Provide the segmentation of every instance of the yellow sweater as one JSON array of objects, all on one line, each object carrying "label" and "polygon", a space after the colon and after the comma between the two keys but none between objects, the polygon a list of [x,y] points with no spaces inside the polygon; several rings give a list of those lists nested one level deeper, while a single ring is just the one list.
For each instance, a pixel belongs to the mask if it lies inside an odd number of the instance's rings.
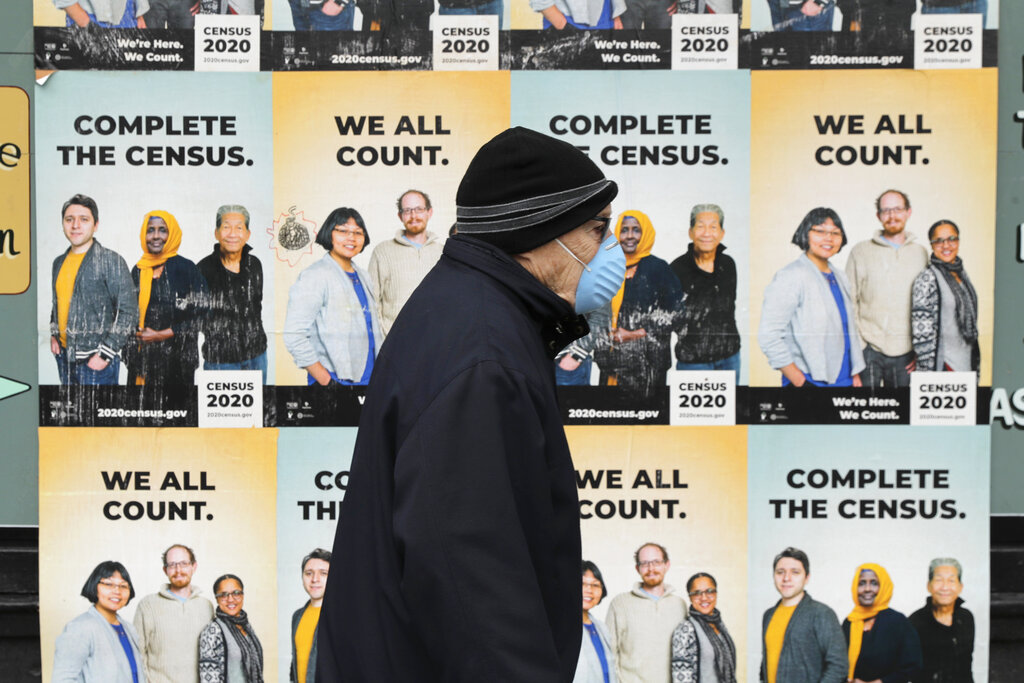
[{"label": "yellow sweater", "polygon": [[768,683],[775,683],[779,661],[783,646],[787,627],[797,605],[788,606],[779,605],[773,614],[765,635],[765,645]]},{"label": "yellow sweater", "polygon": [[295,637],[297,681],[306,682],[307,671],[314,638],[321,610],[321,607],[315,607],[311,605],[306,607],[296,629]]},{"label": "yellow sweater", "polygon": [[87,252],[77,253],[69,252],[64,259],[57,277],[56,287],[58,318],[59,340],[62,348],[67,348],[67,323],[74,286],[80,267]]}]

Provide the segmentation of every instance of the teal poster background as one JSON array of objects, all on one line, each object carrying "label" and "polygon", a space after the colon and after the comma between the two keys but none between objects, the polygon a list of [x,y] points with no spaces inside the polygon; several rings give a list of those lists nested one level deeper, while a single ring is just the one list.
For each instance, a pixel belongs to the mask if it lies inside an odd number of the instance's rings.
[{"label": "teal poster background", "polygon": [[[338,513],[348,479],[347,475],[356,433],[356,428],[279,429],[278,450],[277,532],[278,618],[276,633],[279,654],[278,681],[289,681],[291,641],[291,620],[293,612],[305,605],[308,595],[304,592],[301,575],[301,560],[317,547],[332,550]],[[268,638],[274,632],[267,628]]]},{"label": "teal poster background", "polygon": [[750,75],[747,71],[723,72],[513,72],[512,77],[512,125],[523,125],[583,147],[609,178],[619,183],[619,193],[612,205],[614,218],[630,210],[644,211],[651,220],[657,236],[651,253],[669,263],[687,251],[691,207],[710,202],[723,208],[726,253],[736,262],[737,278],[736,322],[743,341],[741,371],[737,384],[747,384],[750,339],[748,326],[750,243],[749,235]]},{"label": "teal poster background", "polygon": [[[853,608],[850,586],[856,567],[870,561],[886,568],[895,586],[890,607],[908,616],[925,604],[928,564],[934,558],[954,557],[962,564],[965,606],[974,613],[976,631],[973,663],[975,680],[985,681],[988,669],[989,611],[989,507],[988,436],[986,427],[938,428],[883,426],[860,428],[843,426],[821,427],[750,426],[748,457],[749,590],[748,629],[755,634],[761,631],[761,614],[779,599],[772,581],[772,560],[789,545],[805,551],[811,561],[807,593],[833,608],[841,621]],[[757,681],[760,652],[749,651],[747,680]],[[760,650],[757,637],[748,640]]]}]

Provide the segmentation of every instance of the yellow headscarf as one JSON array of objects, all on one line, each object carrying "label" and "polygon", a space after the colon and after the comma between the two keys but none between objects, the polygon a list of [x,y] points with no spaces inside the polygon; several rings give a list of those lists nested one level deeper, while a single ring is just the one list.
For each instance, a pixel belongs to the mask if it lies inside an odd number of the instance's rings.
[{"label": "yellow headscarf", "polygon": [[[888,608],[888,604],[892,597],[894,586],[886,570],[879,565],[872,563],[865,563],[858,567],[854,576],[851,590],[855,608],[847,617],[850,622],[850,635],[848,649],[849,668],[848,679],[853,680],[856,665],[861,649],[865,621],[874,617],[880,612]],[[868,607],[861,606],[858,601],[858,585],[861,573],[865,570],[873,571],[878,576],[880,587],[872,606]]]},{"label": "yellow headscarf", "polygon": [[[136,265],[140,269],[139,280],[139,322],[138,326],[140,330],[145,329],[145,319],[152,288],[153,270],[164,264],[167,260],[176,255],[181,242],[182,234],[176,218],[167,211],[156,210],[146,214],[142,223],[140,237],[143,255]],[[160,254],[149,254],[146,243],[146,234],[149,220],[154,217],[161,218],[167,224],[169,235]]]},{"label": "yellow headscarf", "polygon": [[[650,254],[654,244],[656,233],[649,218],[645,213],[634,210],[622,212],[615,227],[615,235],[618,240],[621,234],[623,220],[628,217],[636,219],[641,228],[641,235],[635,253],[626,255],[626,262],[627,270],[634,267],[644,258]],[[625,279],[612,300],[612,329],[618,328],[617,319],[624,295]]]}]

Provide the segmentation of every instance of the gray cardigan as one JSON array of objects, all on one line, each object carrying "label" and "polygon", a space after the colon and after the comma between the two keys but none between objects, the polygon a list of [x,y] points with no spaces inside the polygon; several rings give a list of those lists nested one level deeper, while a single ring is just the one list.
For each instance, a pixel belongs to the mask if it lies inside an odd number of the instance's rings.
[{"label": "gray cardigan", "polygon": [[[597,23],[602,13],[604,5],[607,0],[529,0],[531,9],[538,12],[553,6],[565,15],[570,17],[577,23],[593,26]],[[610,0],[613,18],[622,15],[627,9],[625,0]]]},{"label": "gray cardigan", "polygon": [[[95,239],[84,256],[74,282],[66,327],[67,355],[73,361],[86,360],[96,352],[109,361],[118,355],[137,327],[139,315],[137,295],[126,263],[118,253],[104,247]],[[52,303],[50,325],[51,336],[57,337],[59,333],[56,288],[58,275],[70,248],[53,261],[51,277]]]},{"label": "gray cardigan", "polygon": [[[604,678],[601,664],[586,627],[582,625],[583,633],[580,654],[572,683],[604,683]],[[592,617],[592,621],[597,631],[603,646],[609,671],[609,683],[617,683],[615,655],[610,643],[610,636],[606,626],[602,621]]]},{"label": "gray cardigan", "polygon": [[[86,12],[95,15],[98,21],[117,24],[124,13],[128,0],[53,0],[56,9],[65,9],[77,2]],[[150,10],[149,0],[136,0],[136,18],[143,15]]]},{"label": "gray cardigan", "polygon": [[[787,626],[775,678],[779,683],[844,683],[848,672],[847,647],[839,621],[833,610],[824,604],[813,600],[809,594],[805,593],[795,609]],[[779,603],[764,612],[762,623],[760,680],[767,681],[767,661],[765,643],[765,635],[774,612]]]},{"label": "gray cardigan", "polygon": [[[335,373],[339,378],[357,381],[362,377],[368,353],[368,340],[363,312],[355,290],[348,276],[338,263],[328,254],[302,271],[290,290],[283,335],[285,345],[298,367],[305,368],[319,361],[327,370]],[[365,291],[371,314],[376,354],[383,340],[371,279],[366,271],[355,265],[356,272]]]},{"label": "gray cardigan", "polygon": [[[822,273],[803,253],[799,258],[778,271],[765,291],[758,334],[758,342],[772,368],[780,369],[794,362],[802,372],[815,380],[832,384],[840,374],[844,347],[842,321],[830,288]],[[857,331],[848,281],[842,271],[833,266],[832,271],[842,291],[848,324],[851,366],[851,374],[858,374],[864,369],[863,346]]]},{"label": "gray cardigan", "polygon": [[[133,683],[130,665],[118,636],[111,624],[93,607],[68,623],[56,640],[53,671],[51,677],[51,683]],[[121,620],[121,624],[128,636],[135,659],[139,683],[145,683],[146,677],[143,662],[138,646],[139,638],[131,623]]]}]

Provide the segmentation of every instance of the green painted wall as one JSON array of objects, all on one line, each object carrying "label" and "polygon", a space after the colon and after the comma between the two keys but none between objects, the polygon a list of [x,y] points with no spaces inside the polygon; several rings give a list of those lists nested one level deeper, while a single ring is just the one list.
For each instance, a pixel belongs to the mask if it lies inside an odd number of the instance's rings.
[{"label": "green painted wall", "polygon": [[[38,475],[37,456],[38,393],[35,388],[37,375],[35,314],[36,284],[35,275],[28,291],[19,295],[0,295],[0,375],[31,385],[33,389],[0,402],[0,525],[38,525],[37,484]],[[32,3],[22,0],[0,3],[0,85],[22,87],[31,97],[33,90],[32,25]],[[32,249],[35,253],[35,236],[33,227]]]}]

